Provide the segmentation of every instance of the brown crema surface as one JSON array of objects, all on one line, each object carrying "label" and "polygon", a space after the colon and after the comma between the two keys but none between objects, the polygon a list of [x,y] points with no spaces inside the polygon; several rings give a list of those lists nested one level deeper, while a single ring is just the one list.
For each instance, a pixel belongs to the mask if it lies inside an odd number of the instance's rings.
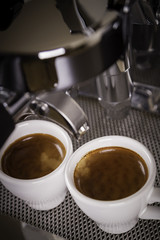
[{"label": "brown crema surface", "polygon": [[133,194],[139,190],[144,185],[148,178],[148,169],[146,164],[144,160],[136,153],[128,149],[119,147],[106,147],[104,148],[96,149],[86,154],[78,163],[75,169],[74,174],[74,179],[76,187],[80,192],[89,197],[94,199],[101,200],[116,200],[124,198],[129,196]]},{"label": "brown crema surface", "polygon": [[5,152],[2,158],[2,170],[7,174],[15,178],[24,179],[33,179],[41,177],[46,175],[50,173],[56,169],[62,162],[65,156],[66,151],[64,146],[60,140],[50,135],[46,134],[37,133],[35,134],[31,134],[20,138],[10,145]]}]

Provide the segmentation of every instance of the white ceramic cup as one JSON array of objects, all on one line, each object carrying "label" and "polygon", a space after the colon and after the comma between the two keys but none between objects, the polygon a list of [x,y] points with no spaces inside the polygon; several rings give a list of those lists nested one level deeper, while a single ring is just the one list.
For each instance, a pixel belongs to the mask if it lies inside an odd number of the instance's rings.
[{"label": "white ceramic cup", "polygon": [[[156,206],[150,206],[148,205],[154,202],[160,202],[160,188],[155,188],[154,184],[156,173],[156,165],[153,156],[147,148],[139,142],[133,139],[127,137],[119,136],[107,136],[95,139],[83,145],[78,149],[74,152],[66,166],[65,174],[65,178],[67,186],[74,200],[84,213],[94,220],[101,229],[107,232],[117,234],[125,232],[133,228],[138,221],[139,218],[146,219],[160,219],[160,207]],[[134,194],[128,197],[119,200],[109,201],[105,201],[97,200],[87,197],[77,190],[74,181],[74,171],[77,164],[84,155],[92,150],[109,146],[117,146],[127,148],[132,150],[139,154],[145,161],[148,167],[149,173],[148,179],[144,186],[138,191]]]},{"label": "white ceramic cup", "polygon": [[72,143],[70,138],[67,132],[62,128],[56,124],[48,121],[40,120],[28,120],[30,121],[25,121],[17,124],[14,131],[12,133],[3,146],[0,152],[0,161],[5,150],[9,145],[19,138],[26,135],[36,133],[43,133],[51,135],[59,139],[64,145],[66,150],[66,154],[64,159],[62,163],[52,172],[42,177],[34,179],[24,180],[19,179],[11,177],[6,174],[2,171],[1,162],[0,163],[0,179],[3,185],[11,192],[16,196],[20,198],[26,202],[30,206],[35,209],[40,210],[48,210],[53,208],[57,206],[64,200],[67,190],[65,182],[64,173],[66,164],[69,158],[73,151]]}]

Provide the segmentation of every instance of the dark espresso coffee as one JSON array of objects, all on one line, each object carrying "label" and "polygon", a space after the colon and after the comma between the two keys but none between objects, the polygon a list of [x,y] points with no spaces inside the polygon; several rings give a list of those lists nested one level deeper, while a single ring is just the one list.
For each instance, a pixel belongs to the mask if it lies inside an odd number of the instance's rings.
[{"label": "dark espresso coffee", "polygon": [[4,154],[2,158],[2,170],[7,174],[15,178],[24,179],[32,179],[41,177],[50,173],[56,169],[62,162],[65,156],[66,152],[65,148],[61,141],[53,136],[46,134],[41,134],[37,133],[22,137],[17,140],[8,147]]},{"label": "dark espresso coffee", "polygon": [[76,187],[80,192],[89,197],[94,199],[101,200],[116,200],[124,198],[130,196],[136,192],[144,185],[148,178],[148,169],[146,164],[144,160],[136,153],[128,149],[123,148],[119,147],[106,147],[104,148],[97,149],[88,153],[80,160],[76,166],[74,173],[74,179]]}]

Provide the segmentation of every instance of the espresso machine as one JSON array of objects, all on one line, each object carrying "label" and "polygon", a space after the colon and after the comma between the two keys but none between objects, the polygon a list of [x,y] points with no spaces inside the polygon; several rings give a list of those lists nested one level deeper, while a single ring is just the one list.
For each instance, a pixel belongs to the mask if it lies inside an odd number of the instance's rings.
[{"label": "espresso machine", "polygon": [[103,0],[99,1],[95,0],[55,0],[15,0],[11,1],[2,1],[1,5],[0,30],[0,92],[1,146],[14,128],[15,123],[22,120],[40,118],[56,122],[64,127],[78,139],[89,129],[87,117],[83,110],[76,102],[76,96],[81,95],[96,98],[106,111],[106,117],[122,119],[128,115],[131,107],[159,114],[160,110],[160,83],[159,79],[160,49],[159,39],[160,35],[160,1],[142,0]]},{"label": "espresso machine", "polygon": [[[135,139],[145,145],[152,153],[156,162],[157,172],[155,182],[155,187],[160,187],[160,123],[159,119],[160,107],[160,40],[160,0],[154,0],[15,0],[0,0],[0,148],[13,130],[17,122],[33,119],[42,119],[55,122],[65,128],[71,135],[74,151],[90,140],[105,136],[125,136]],[[26,203],[12,194],[0,182],[0,213],[7,215],[28,225],[30,231],[35,227],[69,240],[81,239],[86,240],[90,239],[103,240],[133,240],[160,239],[160,221],[140,219],[135,227],[129,231],[118,235],[107,233],[102,230],[86,215],[82,212],[68,192],[64,201],[57,207],[48,211],[38,211],[29,207]],[[14,236],[9,223],[6,221],[6,231]],[[159,202],[153,204],[159,208]],[[2,228],[5,224],[5,220],[3,216],[3,220]]]}]

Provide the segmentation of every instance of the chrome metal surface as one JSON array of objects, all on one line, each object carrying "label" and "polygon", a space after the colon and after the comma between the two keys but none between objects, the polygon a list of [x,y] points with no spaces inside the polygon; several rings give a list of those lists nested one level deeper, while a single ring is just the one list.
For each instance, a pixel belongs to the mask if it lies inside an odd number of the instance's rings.
[{"label": "chrome metal surface", "polygon": [[4,101],[3,104],[7,110],[10,115],[14,117],[15,114],[16,116],[17,112],[18,112],[29,102],[32,96],[30,93],[26,93],[21,97],[20,97],[16,102],[11,105],[8,105],[7,101]]},{"label": "chrome metal surface", "polygon": [[104,108],[106,112],[106,116],[115,119],[115,118],[119,118],[119,119],[127,116],[129,112],[131,104],[132,86],[132,84],[130,76],[129,69],[125,71],[120,71],[120,70],[117,64],[114,64],[106,71],[98,77],[97,77],[96,81],[97,87],[98,99],[100,103]]},{"label": "chrome metal surface", "polygon": [[93,1],[89,0],[69,0],[65,1],[41,0],[36,0],[32,1],[26,1],[18,16],[14,20],[10,26],[4,31],[0,31],[0,51],[2,70],[4,79],[8,78],[8,65],[2,64],[2,62],[11,62],[10,67],[11,69],[17,59],[20,63],[20,67],[23,73],[22,81],[25,81],[30,91],[35,91],[54,88],[61,89],[65,89],[70,87],[77,82],[87,80],[99,74],[112,64],[123,53],[126,43],[125,35],[123,31],[129,25],[124,25],[123,20],[128,14],[123,9],[123,3],[121,7],[122,11],[108,7],[108,0]]},{"label": "chrome metal surface", "polygon": [[[48,104],[48,112],[45,112],[44,115],[45,116],[50,119],[52,120],[52,109],[54,109],[58,112],[59,112],[62,117],[66,120],[71,127],[74,134],[78,139],[80,137],[89,129],[87,117],[83,110],[80,107],[76,102],[76,101],[72,99],[69,95],[62,92],[57,92],[53,93],[51,90],[50,92],[46,92],[38,95],[37,97],[36,95],[36,100],[38,100],[42,101],[47,104]],[[38,113],[41,115],[42,115],[40,112]]]},{"label": "chrome metal surface", "polygon": [[130,72],[131,78],[134,83],[134,89],[132,99],[132,106],[139,109],[149,111],[153,113],[159,114],[160,104],[159,95],[160,97],[160,83],[159,79],[160,73],[160,24],[159,13],[160,1],[155,1],[143,0],[141,1],[137,1],[133,4],[131,12],[132,16],[133,26],[132,40],[128,46],[128,50],[126,53],[126,62],[128,67],[130,67]]},{"label": "chrome metal surface", "polygon": [[67,94],[63,92],[43,91],[42,93],[38,93],[34,96],[32,96],[31,100],[16,114],[14,118],[16,122],[26,120],[40,118],[55,122],[60,125],[68,131],[78,139],[82,137],[82,135],[86,133],[89,129],[88,121],[87,117],[85,113],[72,97]]},{"label": "chrome metal surface", "polygon": [[8,105],[11,101],[12,103],[12,101],[15,97],[16,93],[12,91],[1,86],[0,87],[0,103],[2,103],[6,102]]},{"label": "chrome metal surface", "polygon": [[152,112],[150,113],[160,114],[160,88],[153,86],[136,82],[134,82],[133,92],[132,97],[132,104],[131,102],[132,107],[145,111]]}]

